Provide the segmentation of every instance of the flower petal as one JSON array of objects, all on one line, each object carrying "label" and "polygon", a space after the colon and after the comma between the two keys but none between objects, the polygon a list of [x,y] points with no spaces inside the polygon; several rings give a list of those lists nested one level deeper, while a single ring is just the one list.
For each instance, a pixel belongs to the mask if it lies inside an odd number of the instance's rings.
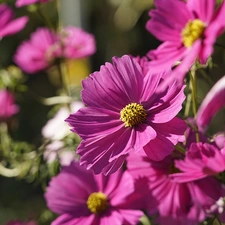
[{"label": "flower petal", "polygon": [[212,88],[208,93],[202,103],[195,117],[196,123],[200,131],[204,131],[209,124],[212,119],[219,110],[224,106],[225,106],[225,76],[223,76]]},{"label": "flower petal", "polygon": [[21,17],[17,19],[13,20],[6,25],[2,28],[0,30],[0,36],[1,38],[5,36],[11,35],[16,33],[23,29],[28,21],[28,17],[26,16],[22,16],[24,17]]},{"label": "flower petal", "polygon": [[90,214],[90,215],[86,217],[82,217],[76,218],[72,215],[70,214],[63,214],[60,216],[50,224],[53,225],[75,225],[73,224],[80,225],[97,225],[94,220],[95,220],[95,216],[94,214]]},{"label": "flower petal", "polygon": [[[119,111],[127,105],[133,102],[139,103],[140,97],[142,91],[143,79],[142,69],[136,60],[129,56],[126,55],[120,58],[114,57],[113,60],[113,65],[107,62],[105,66],[101,66],[100,72],[96,72],[90,75],[90,77],[83,81],[83,87],[82,96],[83,102],[89,106],[108,108],[109,109]],[[133,90],[135,82],[135,93]]]},{"label": "flower petal", "polygon": [[199,1],[193,0],[187,0],[187,7],[188,7],[190,11],[192,11],[194,15],[201,20],[206,23],[209,24],[212,18],[216,2],[215,0],[197,0]]}]

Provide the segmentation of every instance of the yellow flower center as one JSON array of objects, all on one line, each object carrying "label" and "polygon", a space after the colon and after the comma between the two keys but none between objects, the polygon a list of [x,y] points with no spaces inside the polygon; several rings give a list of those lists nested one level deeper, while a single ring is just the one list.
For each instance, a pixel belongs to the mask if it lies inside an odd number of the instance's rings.
[{"label": "yellow flower center", "polygon": [[147,114],[145,110],[141,104],[134,103],[130,103],[120,111],[120,118],[124,123],[126,128],[127,127],[131,127],[138,124],[142,123],[146,120]]},{"label": "yellow flower center", "polygon": [[87,202],[87,206],[90,211],[95,214],[98,214],[106,210],[108,206],[108,202],[107,197],[104,193],[100,192],[95,192],[91,194],[88,198]]},{"label": "yellow flower center", "polygon": [[196,40],[202,37],[203,33],[205,29],[205,24],[200,20],[198,19],[194,19],[196,20],[189,21],[186,25],[184,29],[183,29],[181,34],[182,38],[182,43],[183,41],[184,46],[189,47],[191,47]]}]

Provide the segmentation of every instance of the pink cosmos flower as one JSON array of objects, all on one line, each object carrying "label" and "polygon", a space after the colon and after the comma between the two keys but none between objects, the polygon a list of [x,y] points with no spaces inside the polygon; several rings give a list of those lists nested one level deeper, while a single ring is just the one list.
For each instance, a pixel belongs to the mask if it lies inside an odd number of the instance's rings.
[{"label": "pink cosmos flower", "polygon": [[127,171],[123,173],[119,171],[110,176],[99,175],[95,175],[90,171],[86,170],[74,162],[69,166],[62,169],[61,173],[51,180],[45,196],[49,209],[60,215],[56,220],[51,223],[53,225],[67,225],[71,224],[82,225],[124,224],[131,225],[136,225],[139,219],[143,214],[143,212],[135,209],[135,204],[140,204],[143,198],[134,201],[136,195],[136,191],[134,185],[134,181]]},{"label": "pink cosmos flower", "polygon": [[121,58],[113,57],[113,64],[108,63],[100,68],[100,72],[96,72],[90,75],[83,83],[82,98],[87,107],[81,109],[76,113],[69,116],[66,120],[72,128],[71,130],[79,134],[82,139],[82,141],[76,152],[81,156],[81,165],[85,165],[88,169],[92,168],[97,173],[102,172],[106,174],[113,173],[121,167],[126,157],[129,152],[138,151],[143,148],[151,159],[156,160],[161,160],[171,153],[178,141],[184,141],[184,132],[187,125],[180,119],[175,117],[181,108],[181,105],[185,97],[183,93],[183,88],[177,90],[176,86],[172,84],[163,92],[157,93],[157,89],[164,79],[163,74],[153,74],[149,73],[145,75],[139,63],[130,56],[125,55]]},{"label": "pink cosmos flower", "polygon": [[176,160],[175,163],[176,168],[178,168],[181,172],[182,173],[177,173],[171,176],[177,181],[175,182],[186,182],[191,181],[198,180],[205,177],[217,174],[225,170],[225,147],[220,151],[217,147],[211,144],[205,143],[204,144],[199,142],[200,143],[192,143],[189,150],[186,153],[185,159],[183,160]]},{"label": "pink cosmos flower", "polygon": [[47,28],[38,28],[35,32],[31,34],[31,37],[29,41],[24,41],[19,47],[14,57],[15,62],[21,69],[30,74],[35,73],[48,68],[53,62],[57,58],[70,58],[75,59],[89,56],[94,53],[96,49],[94,37],[90,34],[86,32],[79,28],[70,26],[63,29],[60,33],[56,33],[52,31]]},{"label": "pink cosmos flower", "polygon": [[38,28],[35,32],[31,34],[31,36],[30,40],[26,41],[25,41],[21,44],[17,50],[15,55],[14,58],[15,63],[23,70],[28,73],[35,73],[42,70],[47,68],[52,62],[55,58],[59,56],[60,52],[60,47],[58,44],[58,39],[57,35],[47,28]]},{"label": "pink cosmos flower", "polygon": [[14,103],[14,96],[8,91],[4,89],[0,90],[0,122],[6,120],[19,111],[19,107]]},{"label": "pink cosmos flower", "polygon": [[1,3],[0,6],[0,39],[6,36],[15,34],[24,28],[28,20],[28,17],[26,16],[21,17],[16,19],[14,19],[14,14],[13,10],[4,3]]},{"label": "pink cosmos flower", "polygon": [[82,29],[77,27],[69,26],[68,26],[61,31],[61,38],[62,44],[64,48],[63,50],[63,54],[65,58],[75,59],[80,58],[87,57],[95,53],[96,49],[95,39],[94,36],[88,33]]},{"label": "pink cosmos flower", "polygon": [[[214,11],[216,0],[189,0],[185,1],[175,0],[155,0],[156,9],[149,12],[151,18],[146,25],[147,30],[150,32],[163,42],[156,50],[153,50],[148,53],[148,57],[153,60],[149,64],[156,70],[165,67],[171,68],[178,60],[182,63],[178,66],[176,72],[180,71],[184,76],[197,58],[201,62],[199,63],[205,64],[210,55],[213,53],[213,46],[217,37],[223,32],[225,25],[224,15],[225,13],[225,3],[224,1],[218,9]],[[183,81],[183,75],[179,78]],[[172,75],[177,76],[177,72]]]},{"label": "pink cosmos flower", "polygon": [[6,224],[7,225],[36,225],[38,224],[34,221],[24,222],[18,220],[14,221],[16,220],[12,221],[11,221]]},{"label": "pink cosmos flower", "polygon": [[[208,215],[206,212],[220,197],[224,196],[224,191],[221,186],[220,182],[212,177],[207,177],[196,181],[180,183],[173,179],[173,176],[179,171],[174,164],[174,158],[183,158],[179,155],[169,156],[160,162],[153,161],[141,152],[136,153],[138,154],[130,154],[127,160],[127,167],[130,174],[136,179],[146,177],[149,179],[149,185],[150,193],[158,203],[157,209],[159,214],[158,221],[160,225],[196,225],[205,220]],[[148,210],[151,215],[154,212],[154,208],[150,204]]]},{"label": "pink cosmos flower", "polygon": [[212,119],[220,109],[224,106],[225,106],[225,76],[223,76],[212,88],[207,94],[205,98],[201,104],[196,115],[195,120],[199,130],[203,132],[209,124]]},{"label": "pink cosmos flower", "polygon": [[27,5],[29,5],[37,3],[44,3],[52,0],[17,0],[16,3],[16,7],[21,7]]}]

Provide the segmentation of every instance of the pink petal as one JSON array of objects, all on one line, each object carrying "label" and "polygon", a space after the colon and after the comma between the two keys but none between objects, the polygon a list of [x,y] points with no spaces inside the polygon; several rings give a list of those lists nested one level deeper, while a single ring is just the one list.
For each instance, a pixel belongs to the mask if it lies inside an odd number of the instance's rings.
[{"label": "pink petal", "polygon": [[[180,40],[180,33],[183,27],[184,27],[188,20],[192,18],[192,14],[188,11],[186,6],[184,2],[179,1],[165,0],[156,0],[155,3],[157,8],[156,10],[152,10],[149,14],[151,18],[148,22],[146,26],[147,30],[150,32],[160,40],[163,41],[171,41],[171,40],[179,42]],[[173,7],[173,11],[169,10]]]},{"label": "pink petal", "polygon": [[161,72],[170,69],[179,61],[186,55],[189,50],[186,48],[182,46],[182,44],[177,45],[173,45],[175,44],[167,41],[162,44],[155,50],[151,50],[147,55],[152,61],[149,62],[149,66],[152,67],[155,72]]},{"label": "pink petal", "polygon": [[[87,79],[82,82],[83,86],[82,96],[83,102],[89,106],[95,106],[109,109],[119,111],[123,108],[128,104],[132,102],[139,102],[143,84],[143,77],[142,70],[140,66],[136,60],[129,56],[126,55],[120,58],[114,57],[113,60],[113,64],[107,63],[106,62],[105,66],[101,66],[100,72],[96,72],[90,75]],[[135,92],[133,91],[134,83],[136,88]],[[92,75],[94,78],[93,80]]]},{"label": "pink petal", "polygon": [[0,37],[2,37],[14,34],[18,32],[24,28],[28,20],[28,17],[26,16],[22,17],[21,17],[17,19],[13,20],[6,25],[2,28],[0,30]]},{"label": "pink petal", "polygon": [[187,6],[196,16],[198,18],[204,22],[208,24],[209,24],[212,18],[216,2],[215,0],[197,0],[199,1],[193,0],[187,0]]},{"label": "pink petal", "polygon": [[124,126],[123,122],[118,118],[120,118],[120,114],[116,112],[102,108],[86,107],[88,108],[82,108],[77,112],[75,114],[71,114],[65,121],[72,127],[71,130],[78,133],[83,139],[85,139],[93,137],[97,135],[103,135],[110,134],[124,127]]},{"label": "pink petal", "polygon": [[[131,176],[128,172],[124,172],[123,176],[122,176],[120,181],[117,186],[109,195],[110,200],[110,204],[114,207],[118,207],[123,204],[126,203],[126,199],[130,194],[134,192],[134,182]],[[125,190],[127,191],[124,191]]]},{"label": "pink petal", "polygon": [[218,81],[217,82],[208,93],[202,103],[195,117],[196,123],[200,131],[204,131],[209,124],[212,119],[215,115],[225,104],[225,76]]},{"label": "pink petal", "polygon": [[71,214],[63,214],[60,216],[50,224],[53,225],[75,225],[73,224],[80,225],[92,225],[94,224],[95,216],[94,214],[90,214],[89,216],[76,218],[77,217],[75,217]]},{"label": "pink petal", "polygon": [[164,159],[164,158],[170,154],[171,154],[174,149],[174,147],[173,143],[168,140],[167,138],[162,135],[158,133],[156,138],[148,143],[145,147],[144,145],[144,150],[150,159],[154,160],[155,161],[160,161]]},{"label": "pink petal", "polygon": [[122,209],[118,210],[121,215],[123,215],[123,218],[125,222],[122,224],[129,225],[134,225],[138,224],[140,217],[144,215],[145,214],[141,211],[137,210],[129,210]]}]

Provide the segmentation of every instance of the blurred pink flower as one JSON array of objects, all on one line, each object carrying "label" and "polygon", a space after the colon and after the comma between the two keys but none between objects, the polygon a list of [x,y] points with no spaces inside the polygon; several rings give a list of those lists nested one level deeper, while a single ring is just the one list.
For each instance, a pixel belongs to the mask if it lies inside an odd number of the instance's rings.
[{"label": "blurred pink flower", "polygon": [[45,194],[45,200],[46,198],[48,208],[54,212],[60,215],[56,220],[52,222],[52,225],[67,225],[71,224],[82,225],[94,225],[117,224],[136,225],[139,219],[143,214],[141,210],[136,210],[136,204],[140,205],[143,199],[135,199],[136,192],[133,179],[128,172],[117,171],[117,172],[110,176],[98,175],[94,175],[89,169],[89,171],[74,162],[69,167],[64,167],[60,173],[56,177],[52,178]]},{"label": "blurred pink flower", "polygon": [[77,152],[81,157],[81,165],[85,165],[88,169],[92,169],[97,173],[111,174],[120,168],[129,152],[138,151],[143,148],[151,159],[159,161],[171,153],[178,141],[184,141],[184,133],[186,126],[184,121],[176,117],[177,114],[181,108],[182,103],[185,97],[183,93],[183,88],[177,89],[175,85],[171,84],[162,92],[158,93],[157,91],[160,84],[166,78],[161,74],[153,74],[149,73],[145,75],[141,66],[136,60],[130,56],[126,55],[120,58],[114,57],[113,64],[108,63],[100,68],[100,72],[95,72],[83,81],[82,100],[88,106],[81,109],[76,113],[69,116],[66,120],[71,127],[72,131],[78,133],[82,139],[82,141],[78,148]]},{"label": "blurred pink flower", "polygon": [[44,3],[52,0],[16,0],[16,7],[21,7],[27,5],[29,5],[37,3]]},{"label": "blurred pink flower", "polygon": [[148,54],[148,56],[151,60],[150,65],[155,69],[161,70],[161,67],[173,67],[179,60],[182,63],[177,67],[175,71],[180,73],[173,73],[173,76],[181,76],[178,78],[182,81],[186,73],[197,59],[203,64],[205,64],[207,60],[213,52],[213,46],[218,36],[223,32],[225,25],[224,15],[225,13],[225,1],[222,2],[220,7],[216,10],[214,10],[216,4],[216,0],[189,0],[185,1],[175,0],[155,0],[156,10],[150,10],[149,14],[151,18],[146,25],[147,30],[163,42],[156,50],[151,50]]},{"label": "blurred pink flower", "polygon": [[28,17],[26,16],[21,17],[16,19],[14,19],[14,14],[13,10],[4,3],[1,3],[0,6],[0,39],[6,36],[15,34],[24,28],[28,20]]},{"label": "blurred pink flower", "polygon": [[70,58],[75,59],[89,56],[94,53],[96,49],[95,44],[94,36],[84,31],[80,28],[70,26],[65,28],[60,32],[56,33],[47,28],[38,28],[35,32],[31,34],[30,40],[23,42],[18,48],[14,57],[15,62],[21,69],[30,74],[35,73],[48,68],[53,63],[56,58]]},{"label": "blurred pink flower", "polygon": [[23,42],[18,48],[14,56],[14,60],[17,65],[23,70],[28,73],[35,73],[42,70],[47,68],[53,61],[55,58],[59,56],[61,49],[60,50],[60,45],[58,45],[58,38],[56,34],[47,28],[38,28],[35,32],[31,34],[31,36],[30,40],[26,41]]},{"label": "blurred pink flower", "polygon": [[19,111],[19,107],[15,104],[14,99],[14,95],[5,89],[1,89],[3,90],[0,90],[0,122],[5,120],[9,118],[13,115],[17,113]]},{"label": "blurred pink flower", "polygon": [[198,180],[208,176],[216,175],[225,170],[225,147],[221,150],[219,150],[216,146],[212,144],[204,143],[204,144],[200,142],[198,143],[192,143],[190,147],[186,153],[184,160],[175,160],[175,165],[181,172],[173,174],[171,177],[173,177],[174,181],[180,183]]},{"label": "blurred pink flower", "polygon": [[212,119],[221,108],[225,106],[225,76],[223,76],[212,88],[207,94],[203,101],[202,100],[201,106],[200,106],[196,115],[195,120],[199,130],[203,132],[209,124]]},{"label": "blurred pink flower", "polygon": [[96,49],[95,39],[94,36],[88,33],[82,29],[77,27],[69,26],[61,30],[60,34],[61,38],[61,42],[64,48],[63,49],[63,56],[66,58],[75,59],[80,58],[87,57],[95,53]]},{"label": "blurred pink flower", "polygon": [[180,158],[180,155],[169,156],[159,162],[151,161],[143,152],[135,154],[130,154],[127,160],[127,164],[128,172],[136,179],[145,177],[149,179],[149,187],[151,196],[158,202],[158,206],[150,205],[148,206],[148,210],[151,215],[155,212],[156,208],[158,211],[158,221],[160,225],[196,225],[205,220],[208,215],[207,210],[218,201],[220,197],[223,197],[225,193],[220,182],[213,177],[207,177],[199,180],[188,182],[180,183],[173,179],[173,175],[176,175],[179,171],[174,163],[174,158]]}]

